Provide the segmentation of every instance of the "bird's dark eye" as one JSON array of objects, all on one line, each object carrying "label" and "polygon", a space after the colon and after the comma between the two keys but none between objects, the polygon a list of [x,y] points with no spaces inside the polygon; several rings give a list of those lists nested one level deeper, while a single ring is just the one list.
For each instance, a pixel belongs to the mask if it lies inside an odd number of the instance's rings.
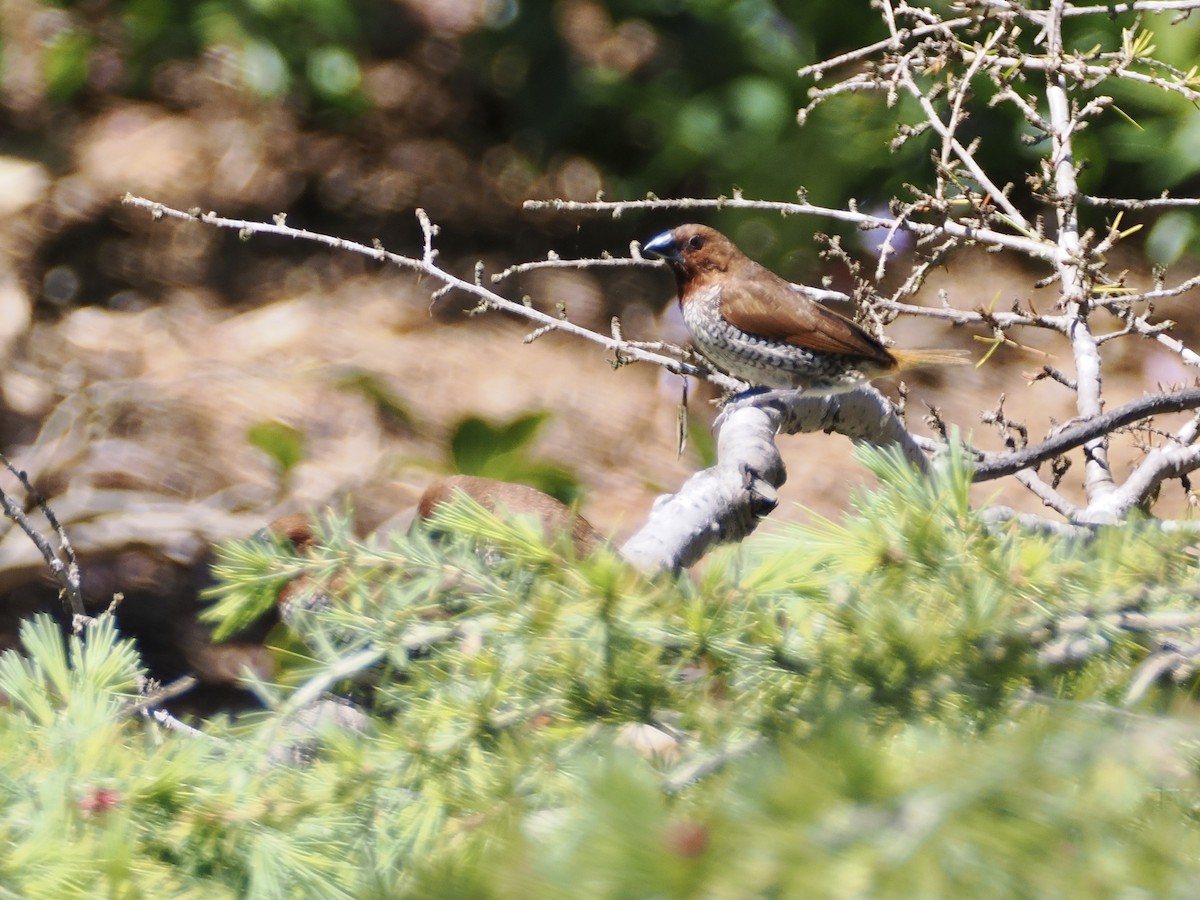
[{"label": "bird's dark eye", "polygon": [[703,236],[697,234],[690,237],[687,242],[687,245],[690,250],[700,250],[705,244]]}]

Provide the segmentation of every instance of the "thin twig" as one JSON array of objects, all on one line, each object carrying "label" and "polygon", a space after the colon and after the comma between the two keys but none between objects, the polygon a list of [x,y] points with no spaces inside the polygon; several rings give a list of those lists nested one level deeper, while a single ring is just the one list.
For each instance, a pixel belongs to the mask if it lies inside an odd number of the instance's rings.
[{"label": "thin twig", "polygon": [[1101,207],[1108,207],[1120,209],[1137,210],[1157,208],[1195,208],[1200,207],[1200,198],[1175,198],[1164,196],[1156,198],[1139,199],[1097,197],[1083,194],[1080,198],[1086,204]]},{"label": "thin twig", "polygon": [[437,230],[423,210],[416,210],[423,234],[423,253],[420,259],[320,233],[291,227],[277,221],[273,224],[226,218],[211,212],[184,212],[151,200],[127,194],[122,201],[127,205],[149,210],[156,218],[168,217],[188,221],[199,221],[212,226],[236,230],[244,234],[269,234],[310,241],[397,265],[435,278],[447,288],[460,291],[477,299],[487,307],[509,313],[598,344],[625,357],[660,366],[675,374],[688,375],[712,382],[725,389],[737,389],[741,383],[726,376],[705,370],[666,356],[642,350],[576,324],[506,298],[475,282],[460,278],[435,265],[437,252],[432,243]]},{"label": "thin twig", "polygon": [[189,691],[199,682],[194,675],[184,675],[129,704],[119,713],[122,718],[133,716],[153,708],[166,701]]},{"label": "thin twig", "polygon": [[0,503],[6,515],[22,529],[41,553],[61,589],[60,593],[68,614],[73,620],[86,618],[86,610],[82,598],[79,567],[73,548],[66,533],[42,495],[33,487],[25,472],[19,469],[1,452],[0,459],[38,505],[57,536],[61,552],[67,558],[65,563],[29,520],[22,509],[4,492],[0,490]]},{"label": "thin twig", "polygon": [[[618,201],[526,200],[523,208],[530,210],[552,209],[556,211],[606,213],[618,218],[628,210],[701,209],[748,209],[775,212],[785,216],[796,215],[818,216],[851,223],[864,228],[890,228],[896,225],[896,218],[861,213],[851,210],[814,206],[810,204],[722,197],[714,199],[686,198]],[[949,235],[965,240],[988,244],[1024,253],[1034,258],[1054,263],[1060,258],[1060,251],[1053,243],[976,226],[966,222],[946,221],[936,225],[905,220],[899,229],[921,236]]]}]

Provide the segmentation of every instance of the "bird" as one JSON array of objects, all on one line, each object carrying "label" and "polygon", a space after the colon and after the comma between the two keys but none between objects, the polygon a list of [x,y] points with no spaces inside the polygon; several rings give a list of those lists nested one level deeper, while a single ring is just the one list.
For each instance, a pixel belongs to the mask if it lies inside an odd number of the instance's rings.
[{"label": "bird", "polygon": [[643,251],[663,259],[675,275],[682,314],[696,350],[717,368],[755,388],[792,389],[813,396],[829,396],[853,390],[876,378],[919,366],[963,364],[968,361],[963,351],[936,349],[907,350],[891,349],[852,320],[809,298],[802,290],[743,254],[733,242],[712,227],[687,223],[654,236],[641,247]]}]

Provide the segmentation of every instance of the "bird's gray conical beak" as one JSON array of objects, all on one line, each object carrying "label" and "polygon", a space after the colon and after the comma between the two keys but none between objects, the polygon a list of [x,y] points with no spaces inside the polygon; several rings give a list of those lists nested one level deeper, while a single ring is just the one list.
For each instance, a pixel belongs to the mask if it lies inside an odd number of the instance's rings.
[{"label": "bird's gray conical beak", "polygon": [[682,261],[682,255],[672,231],[666,231],[657,235],[642,245],[643,252],[669,260]]}]

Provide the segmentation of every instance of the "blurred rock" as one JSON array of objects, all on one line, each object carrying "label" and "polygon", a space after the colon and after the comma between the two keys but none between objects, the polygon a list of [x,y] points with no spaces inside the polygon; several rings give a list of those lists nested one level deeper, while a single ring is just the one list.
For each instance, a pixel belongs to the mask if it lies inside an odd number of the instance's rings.
[{"label": "blurred rock", "polygon": [[50,176],[45,167],[38,163],[14,157],[0,156],[0,219],[6,218],[42,199],[50,184]]}]

